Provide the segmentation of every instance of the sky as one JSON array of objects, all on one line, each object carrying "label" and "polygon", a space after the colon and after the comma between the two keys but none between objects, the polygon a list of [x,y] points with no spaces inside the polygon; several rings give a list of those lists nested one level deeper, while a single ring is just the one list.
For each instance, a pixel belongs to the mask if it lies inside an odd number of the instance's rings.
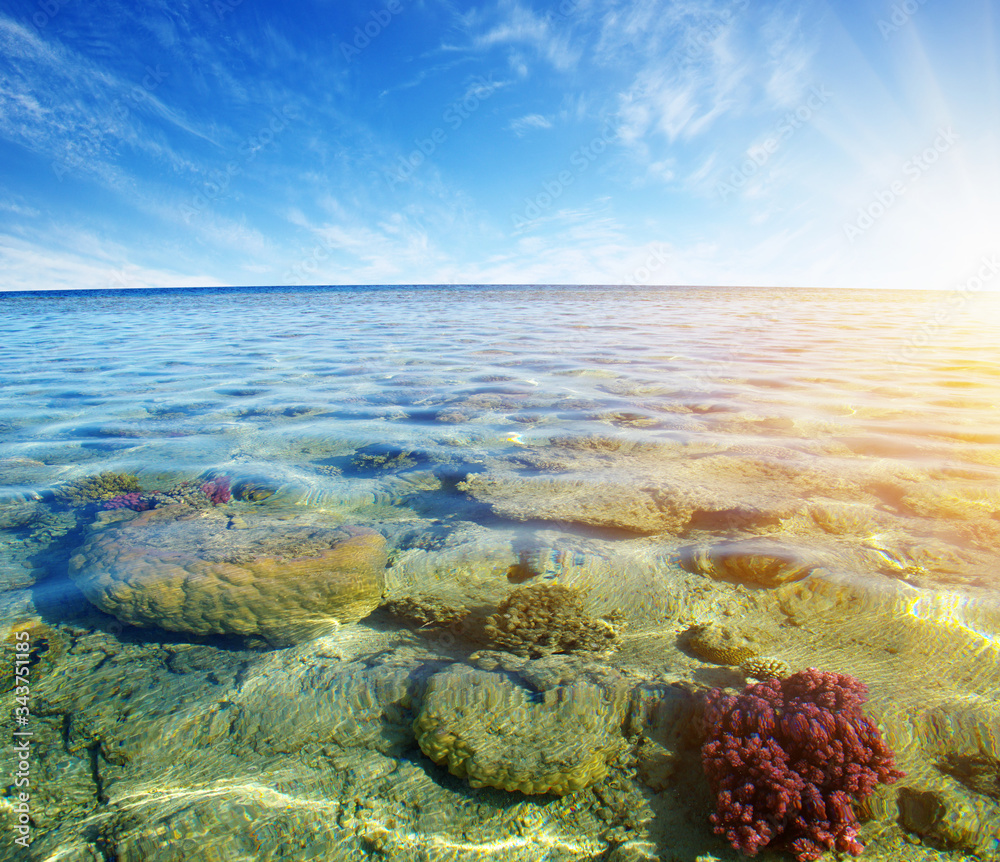
[{"label": "sky", "polygon": [[795,3],[760,0],[486,0],[479,4],[444,0],[305,0],[290,4],[251,0],[5,0],[0,9],[0,290],[246,285],[510,283],[656,284],[958,289],[967,285],[1000,288],[1000,6],[993,0],[807,0]]}]

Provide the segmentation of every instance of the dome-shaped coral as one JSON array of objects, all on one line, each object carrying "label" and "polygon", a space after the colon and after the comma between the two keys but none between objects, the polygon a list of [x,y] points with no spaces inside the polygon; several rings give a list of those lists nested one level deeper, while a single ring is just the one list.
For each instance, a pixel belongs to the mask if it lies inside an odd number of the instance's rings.
[{"label": "dome-shaped coral", "polygon": [[373,612],[382,595],[386,557],[386,540],[374,530],[354,527],[336,527],[257,514],[247,517],[244,529],[229,529],[229,515],[217,508],[196,510],[182,504],[152,509],[136,515],[121,510],[102,513],[79,552],[70,559],[70,575],[90,602],[127,624],[202,634],[261,635],[276,646],[294,643],[317,635],[339,623],[355,622]]},{"label": "dome-shaped coral", "polygon": [[457,665],[430,678],[414,728],[420,748],[435,762],[446,766],[453,775],[466,778],[473,787],[489,786],[529,794],[567,794],[591,785],[606,776],[608,762],[625,746],[621,730],[628,701],[627,691],[579,681],[537,693],[513,682],[508,675]]}]

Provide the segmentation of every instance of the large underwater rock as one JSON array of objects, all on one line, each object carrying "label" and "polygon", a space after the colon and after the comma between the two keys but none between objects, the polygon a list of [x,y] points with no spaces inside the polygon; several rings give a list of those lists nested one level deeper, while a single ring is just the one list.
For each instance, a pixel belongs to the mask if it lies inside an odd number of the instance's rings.
[{"label": "large underwater rock", "polygon": [[358,621],[374,611],[382,595],[387,554],[384,536],[368,528],[322,525],[305,519],[245,513],[242,517],[222,509],[196,509],[179,504],[138,513],[119,511],[102,512],[78,553],[71,558],[68,571],[88,600],[125,624],[201,634],[259,635],[274,645],[288,645],[325,632],[338,624]]},{"label": "large underwater rock", "polygon": [[[616,476],[615,481],[602,481],[589,474],[566,474],[555,476],[525,476],[510,472],[495,472],[471,475],[456,486],[476,501],[489,505],[496,515],[514,521],[547,521],[626,531],[640,535],[670,534],[685,535],[692,529],[735,529],[775,524],[794,511],[794,504],[773,494],[762,493],[758,487],[753,494],[742,494],[739,487],[714,487],[700,479],[689,481],[668,480],[638,473],[633,477]],[[752,500],[748,503],[737,503],[739,499]]]}]

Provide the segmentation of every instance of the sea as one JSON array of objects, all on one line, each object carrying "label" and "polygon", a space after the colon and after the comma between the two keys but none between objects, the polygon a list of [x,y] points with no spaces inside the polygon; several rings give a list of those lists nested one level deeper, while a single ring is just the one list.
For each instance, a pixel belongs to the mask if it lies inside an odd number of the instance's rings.
[{"label": "sea", "polygon": [[[0,804],[0,860],[627,860],[702,862],[745,858],[709,822],[716,801],[700,764],[699,702],[712,687],[736,694],[757,681],[746,657],[770,662],[779,677],[808,668],[851,675],[868,687],[867,710],[907,775],[854,803],[866,859],[1000,859],[1000,294],[990,292],[559,285],[421,285],[164,289],[0,293],[0,630],[5,732]],[[327,570],[280,567],[335,532],[375,550],[335,576],[369,581],[346,611],[314,605]],[[759,859],[796,859],[779,838]],[[305,543],[294,554],[279,543],[286,531]],[[279,599],[262,583],[283,577]],[[229,537],[243,529],[239,560]]]}]

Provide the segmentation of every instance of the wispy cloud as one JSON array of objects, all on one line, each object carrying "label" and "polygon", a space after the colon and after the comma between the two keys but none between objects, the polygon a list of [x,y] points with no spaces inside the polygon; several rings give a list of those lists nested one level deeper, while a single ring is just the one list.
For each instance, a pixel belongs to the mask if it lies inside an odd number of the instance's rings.
[{"label": "wispy cloud", "polygon": [[12,213],[17,216],[34,219],[41,215],[40,211],[32,206],[17,202],[13,200],[0,200],[0,211],[4,211]]},{"label": "wispy cloud", "polygon": [[475,49],[482,50],[494,47],[530,48],[535,55],[543,59],[556,69],[565,72],[575,67],[581,59],[582,47],[574,42],[572,29],[566,20],[541,15],[516,0],[501,0],[496,7],[466,16],[463,23],[471,38],[471,44]]},{"label": "wispy cloud", "polygon": [[811,62],[816,52],[813,37],[807,35],[803,27],[803,12],[801,8],[790,9],[786,3],[771,11],[762,23],[759,31],[763,50],[767,56],[765,66],[767,78],[763,85],[766,96],[772,105],[778,109],[792,107],[802,98],[803,91],[808,89],[814,77],[810,70]]},{"label": "wispy cloud", "polygon": [[531,130],[544,129],[548,129],[552,128],[553,124],[549,119],[537,113],[533,113],[515,119],[510,122],[508,128],[513,131],[519,136],[522,136]]},{"label": "wispy cloud", "polygon": [[131,152],[154,158],[173,169],[191,168],[191,161],[175,152],[162,133],[163,122],[209,141],[209,136],[194,127],[176,107],[168,107],[156,93],[171,71],[160,64],[140,66],[135,80],[129,80],[61,44],[43,41],[34,31],[0,15],[0,44],[12,67],[0,92],[0,136],[45,157],[55,178],[85,175],[117,191],[132,189],[129,169],[123,166]]}]

